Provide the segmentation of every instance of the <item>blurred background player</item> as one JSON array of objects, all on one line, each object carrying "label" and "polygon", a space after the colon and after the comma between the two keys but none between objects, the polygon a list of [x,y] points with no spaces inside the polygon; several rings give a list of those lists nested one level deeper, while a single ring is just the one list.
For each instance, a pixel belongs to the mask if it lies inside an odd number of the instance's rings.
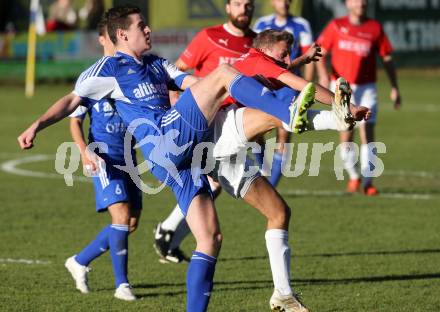
[{"label": "blurred background player", "polygon": [[[227,22],[223,24],[202,29],[192,40],[176,61],[176,66],[183,71],[194,69],[194,75],[198,77],[204,77],[222,64],[232,64],[242,55],[248,52],[251,47],[256,34],[250,27],[254,10],[254,0],[228,0],[225,7],[228,18]],[[160,256],[162,261],[177,263],[187,260],[187,258],[179,248],[180,243],[190,233],[182,213],[177,205],[170,215],[162,222],[158,224],[155,233],[155,240],[154,247]],[[219,184],[210,179],[210,184],[215,199],[220,194],[221,188]]]},{"label": "blurred background player", "polygon": [[[103,99],[87,107],[81,105],[71,114],[70,127],[72,138],[80,149],[81,157],[85,171],[92,175],[96,198],[96,212],[103,212],[108,210],[111,216],[111,224],[104,227],[100,233],[82,250],[78,254],[67,259],[65,265],[76,282],[76,288],[83,293],[89,293],[87,279],[88,265],[95,259],[110,249],[116,289],[114,296],[119,299],[130,301],[136,299],[129,286],[127,273],[128,251],[128,235],[136,229],[141,212],[142,202],[142,194],[130,177],[127,173],[119,170],[113,165],[125,165],[124,156],[124,138],[126,127],[110,100]],[[88,150],[83,133],[83,120],[88,113],[90,119],[89,134],[89,143],[106,144],[108,149],[104,154],[104,148],[99,156]],[[114,47],[108,36],[105,18],[99,24],[99,42],[104,49],[104,56],[110,56],[114,54]],[[131,150],[132,159],[136,160],[134,150]]]},{"label": "blurred background player", "polygon": [[[361,144],[360,155],[361,175],[356,168],[358,153],[347,145],[345,149],[341,149],[341,157],[350,179],[347,186],[347,191],[351,193],[357,192],[361,186],[361,176],[363,176],[362,187],[365,195],[373,196],[379,193],[373,185],[372,179],[369,175],[371,163],[370,162],[375,152],[374,146],[366,145],[375,140],[374,131],[378,108],[376,82],[376,55],[380,56],[383,62],[384,68],[391,84],[391,92],[390,96],[396,110],[400,107],[401,101],[394,64],[391,57],[392,47],[380,23],[366,16],[367,0],[346,0],[348,15],[331,21],[324,30],[317,41],[322,47],[324,53],[331,53],[331,64],[332,70],[331,81],[331,88],[334,88],[335,80],[342,76],[347,79],[352,88],[353,94],[352,98],[355,104],[370,108],[372,114],[370,119],[359,123],[359,128]],[[320,81],[329,80],[324,61],[321,60],[319,68]],[[340,142],[353,142],[353,131],[340,132]]]},{"label": "blurred background player", "polygon": [[46,28],[48,32],[53,31],[57,31],[72,30],[76,28],[78,19],[77,14],[70,0],[56,0],[49,6],[49,14],[48,19],[46,24]]},{"label": "blurred background player", "polygon": [[[254,29],[257,33],[268,29],[279,30],[283,30],[287,31],[293,35],[295,40],[291,48],[290,54],[291,62],[290,67],[296,75],[300,75],[300,66],[294,60],[308,52],[309,48],[320,49],[313,42],[313,37],[310,25],[306,19],[298,16],[294,16],[290,13],[290,9],[292,2],[291,0],[270,0],[271,4],[275,13],[273,14],[261,17],[255,23]],[[272,185],[276,186],[281,178],[282,166],[282,162],[284,151],[284,144],[290,140],[290,133],[281,128],[277,129],[277,141],[280,145],[278,149],[274,151],[271,169],[271,173],[266,173],[268,179]],[[313,61],[304,65],[304,79],[308,81],[313,81],[314,65]],[[255,155],[259,162],[263,164],[263,152]]]}]

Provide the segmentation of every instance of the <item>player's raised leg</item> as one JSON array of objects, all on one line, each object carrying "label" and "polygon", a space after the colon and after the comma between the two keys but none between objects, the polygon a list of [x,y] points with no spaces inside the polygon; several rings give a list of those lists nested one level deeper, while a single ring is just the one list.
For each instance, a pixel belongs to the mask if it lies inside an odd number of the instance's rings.
[{"label": "player's raised leg", "polygon": [[[305,111],[295,103],[279,100],[273,92],[253,78],[242,75],[236,70],[228,65],[222,65],[212,72],[206,77],[190,87],[190,89],[199,108],[209,124],[213,120],[222,100],[224,99],[228,92],[232,97],[245,106],[258,109],[276,117],[286,124],[288,129],[293,130],[294,122],[298,122],[301,114]],[[308,92],[305,92],[306,96],[303,98],[304,102],[310,100],[310,106],[314,99],[314,95],[311,100],[311,89],[315,87],[311,84],[308,88]]]}]

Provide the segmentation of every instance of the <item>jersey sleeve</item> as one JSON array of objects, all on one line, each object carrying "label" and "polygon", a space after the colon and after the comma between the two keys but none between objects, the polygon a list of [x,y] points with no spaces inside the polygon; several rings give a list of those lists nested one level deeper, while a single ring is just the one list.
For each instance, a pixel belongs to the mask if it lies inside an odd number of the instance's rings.
[{"label": "jersey sleeve", "polygon": [[336,23],[332,20],[326,27],[321,34],[317,40],[317,43],[323,48],[329,52],[332,48],[334,41],[336,32],[338,31]]},{"label": "jersey sleeve", "polygon": [[378,54],[382,57],[383,57],[392,53],[393,49],[388,37],[384,31],[381,25],[379,25],[380,29],[380,33],[378,37],[377,42]]},{"label": "jersey sleeve", "polygon": [[113,61],[112,63],[112,57],[103,57],[101,59],[80,75],[76,83],[73,93],[81,97],[86,104],[89,104],[90,102],[97,101],[103,98],[111,98],[111,94],[116,90],[117,86],[115,75],[115,66]]},{"label": "jersey sleeve", "polygon": [[162,65],[166,72],[168,76],[168,84],[170,89],[174,90],[181,89],[182,84],[184,79],[188,74],[180,70],[172,63],[165,59],[161,59]]},{"label": "jersey sleeve", "polygon": [[88,110],[88,108],[84,106],[80,105],[68,116],[71,118],[77,118],[83,120],[87,114]]},{"label": "jersey sleeve", "polygon": [[205,30],[203,30],[196,34],[196,35],[189,44],[179,57],[190,69],[196,68],[199,65],[204,61],[207,55],[207,42],[209,38]]}]

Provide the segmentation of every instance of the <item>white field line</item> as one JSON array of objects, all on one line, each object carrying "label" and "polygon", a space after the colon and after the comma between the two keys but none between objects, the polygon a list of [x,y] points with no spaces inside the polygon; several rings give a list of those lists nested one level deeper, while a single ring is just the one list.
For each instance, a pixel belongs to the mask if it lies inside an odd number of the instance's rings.
[{"label": "white field line", "polygon": [[[320,197],[341,196],[351,196],[345,192],[341,191],[317,190],[304,190],[298,189],[296,190],[280,190],[280,194],[286,196],[309,196]],[[425,200],[429,200],[438,197],[434,195],[429,194],[409,193],[405,193],[391,192],[389,193],[379,193],[378,197],[385,198],[395,198],[404,199]]]},{"label": "white field line", "polygon": [[[30,177],[63,179],[63,176],[59,174],[27,170],[18,168],[19,165],[36,162],[46,161],[54,159],[54,156],[50,155],[39,154],[31,156],[13,159],[2,163],[0,169],[11,174]],[[282,195],[293,196],[316,196],[321,197],[346,195],[346,193],[342,191],[314,190],[280,190]],[[394,176],[403,176],[401,177],[409,176],[425,178],[438,178],[440,173],[436,172],[420,171],[394,170],[385,170],[383,175]],[[410,199],[427,200],[438,197],[430,194],[408,193],[402,193],[395,192],[391,193],[380,193],[380,197]],[[87,182],[91,182],[91,179],[81,176],[74,176],[75,181]],[[321,170],[326,171],[331,171],[330,168],[321,167]],[[2,156],[9,153],[0,153],[0,156]],[[12,155],[18,155],[16,154],[11,154]]]},{"label": "white field line", "polygon": [[29,259],[20,259],[4,258],[0,258],[0,263],[13,263],[31,265],[35,264],[40,265],[44,265],[51,264],[51,262],[49,261],[41,260],[35,259],[37,260]]},{"label": "white field line", "polygon": [[[0,169],[8,173],[17,175],[22,176],[40,178],[64,179],[64,176],[60,174],[36,171],[23,169],[18,168],[18,166],[23,164],[53,160],[55,156],[49,155],[40,154],[36,155],[13,159],[2,163]],[[93,182],[89,178],[81,176],[74,176],[74,181],[87,182]]]}]

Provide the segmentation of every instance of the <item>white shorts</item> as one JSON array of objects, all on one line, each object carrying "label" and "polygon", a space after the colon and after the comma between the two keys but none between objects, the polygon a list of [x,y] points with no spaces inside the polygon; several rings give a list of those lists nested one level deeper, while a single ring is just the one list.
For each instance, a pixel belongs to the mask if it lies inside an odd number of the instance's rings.
[{"label": "white shorts", "polygon": [[[363,106],[369,108],[371,112],[371,117],[367,121],[363,120],[358,123],[365,123],[363,122],[372,123],[376,123],[378,109],[377,92],[376,83],[367,83],[365,84],[350,84],[352,91],[352,103],[357,106]],[[333,79],[330,85],[330,90],[334,92],[336,83]]]},{"label": "white shorts", "polygon": [[246,108],[239,108],[235,105],[231,105],[224,108],[220,109],[215,118],[213,124],[213,136],[212,141],[215,143],[213,151],[213,156],[217,163],[216,168],[210,175],[215,181],[219,182],[226,192],[236,198],[243,198],[246,194],[253,181],[260,176],[259,170],[256,170],[250,166],[257,166],[252,158],[246,157],[237,157],[237,155],[244,155],[248,146],[248,141],[244,133],[243,122],[243,113]]}]

